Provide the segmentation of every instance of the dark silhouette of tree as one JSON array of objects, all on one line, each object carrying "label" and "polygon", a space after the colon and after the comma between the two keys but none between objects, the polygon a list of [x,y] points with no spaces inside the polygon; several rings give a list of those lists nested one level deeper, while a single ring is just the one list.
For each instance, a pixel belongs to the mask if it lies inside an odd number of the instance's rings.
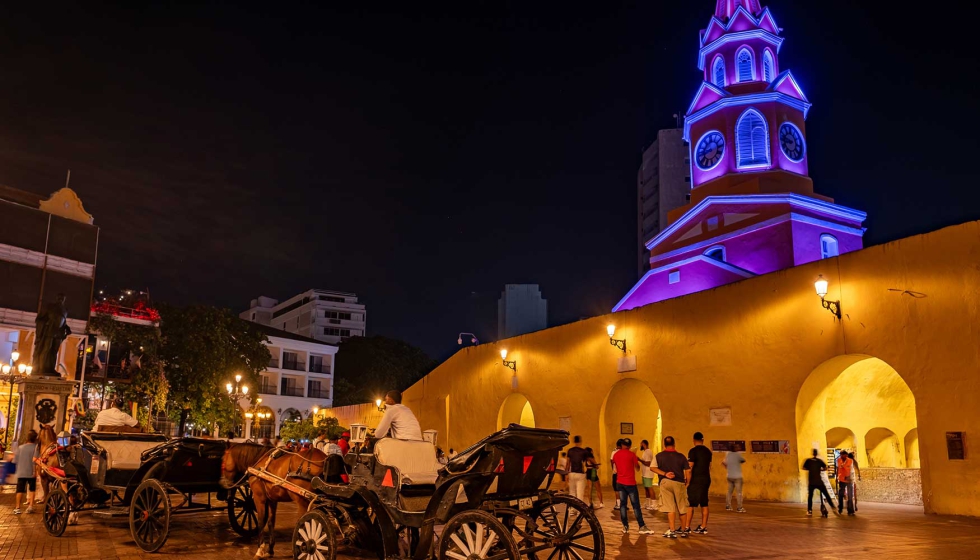
[{"label": "dark silhouette of tree", "polygon": [[379,336],[370,337],[352,337],[342,342],[336,357],[336,375],[334,383],[334,406],[341,406],[373,402],[392,389],[404,390],[429,373],[438,364],[421,350],[403,341]]}]

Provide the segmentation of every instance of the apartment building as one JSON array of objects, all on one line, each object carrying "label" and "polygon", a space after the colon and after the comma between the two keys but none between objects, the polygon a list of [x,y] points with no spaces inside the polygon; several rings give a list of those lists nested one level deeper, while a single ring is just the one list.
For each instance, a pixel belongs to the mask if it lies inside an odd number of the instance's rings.
[{"label": "apartment building", "polygon": [[352,336],[366,336],[366,307],[358,302],[357,295],[352,293],[312,289],[280,302],[272,298],[261,296],[251,301],[250,308],[239,315],[243,319],[330,344],[337,344]]},{"label": "apartment building", "polygon": [[335,357],[338,347],[311,338],[261,325],[260,330],[265,333],[269,340],[267,344],[272,357],[267,368],[261,372],[259,386],[254,388],[262,400],[254,405],[246,398],[239,402],[244,412],[251,412],[251,419],[246,415],[244,437],[272,437],[277,434],[284,422],[302,420],[314,413],[314,409],[324,409],[332,406]]}]

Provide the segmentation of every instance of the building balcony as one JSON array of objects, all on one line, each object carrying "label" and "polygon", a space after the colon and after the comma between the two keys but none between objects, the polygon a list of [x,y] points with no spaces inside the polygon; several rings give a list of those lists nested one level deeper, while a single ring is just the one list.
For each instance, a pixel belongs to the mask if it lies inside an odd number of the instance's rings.
[{"label": "building balcony", "polygon": [[283,396],[304,397],[304,390],[300,387],[287,387],[282,390],[280,394]]},{"label": "building balcony", "polygon": [[325,399],[330,399],[330,391],[325,389],[319,390],[309,390],[306,398]]},{"label": "building balcony", "polygon": [[272,384],[264,384],[259,386],[258,391],[260,394],[273,395],[278,395],[276,385]]},{"label": "building balcony", "polygon": [[304,372],[306,371],[304,362],[294,361],[284,361],[282,364],[281,369]]},{"label": "building balcony", "polygon": [[278,358],[271,358],[267,367],[270,368],[279,368],[279,362]]},{"label": "building balcony", "polygon": [[311,364],[309,368],[309,372],[314,373],[327,374],[331,373],[329,364]]}]

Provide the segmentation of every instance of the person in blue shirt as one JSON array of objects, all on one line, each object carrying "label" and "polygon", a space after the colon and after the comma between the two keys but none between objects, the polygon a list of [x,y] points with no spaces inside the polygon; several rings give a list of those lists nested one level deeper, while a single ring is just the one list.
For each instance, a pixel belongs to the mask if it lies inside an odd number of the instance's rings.
[{"label": "person in blue shirt", "polygon": [[14,514],[21,514],[20,504],[26,489],[28,506],[25,513],[35,513],[33,505],[36,489],[36,474],[33,459],[38,456],[37,440],[38,436],[37,431],[29,430],[27,437],[27,441],[19,446],[15,455],[16,470],[15,475],[17,479]]}]

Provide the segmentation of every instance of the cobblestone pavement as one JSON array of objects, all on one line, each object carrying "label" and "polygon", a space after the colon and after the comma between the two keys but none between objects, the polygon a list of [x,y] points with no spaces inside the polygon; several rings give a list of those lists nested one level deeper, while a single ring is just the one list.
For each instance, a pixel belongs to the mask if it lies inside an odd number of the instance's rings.
[{"label": "cobblestone pavement", "polygon": [[[597,512],[606,532],[607,559],[634,560],[653,558],[715,558],[738,559],[791,558],[863,558],[912,560],[978,558],[977,545],[980,540],[980,519],[924,515],[915,508],[864,503],[856,517],[807,518],[801,504],[746,503],[748,514],[725,513],[723,505],[711,513],[708,535],[674,540],[663,539],[660,534],[666,529],[665,515],[656,514],[646,522],[659,533],[652,536],[639,536],[631,513],[631,533],[623,536],[617,512],[608,507]],[[152,558],[163,560],[171,557],[227,560],[252,558],[257,546],[257,540],[241,539],[229,529],[225,512],[201,513],[176,519],[172,524],[171,536],[158,554],[143,554],[136,547],[129,534],[128,518],[98,519],[86,513],[59,538],[49,536],[42,527],[40,514],[12,515],[13,487],[5,486],[0,492],[0,560],[32,558],[83,560]],[[292,527],[298,512],[293,504],[282,504],[279,512],[277,558],[288,558]],[[338,556],[343,560],[368,558],[362,554]]]}]

